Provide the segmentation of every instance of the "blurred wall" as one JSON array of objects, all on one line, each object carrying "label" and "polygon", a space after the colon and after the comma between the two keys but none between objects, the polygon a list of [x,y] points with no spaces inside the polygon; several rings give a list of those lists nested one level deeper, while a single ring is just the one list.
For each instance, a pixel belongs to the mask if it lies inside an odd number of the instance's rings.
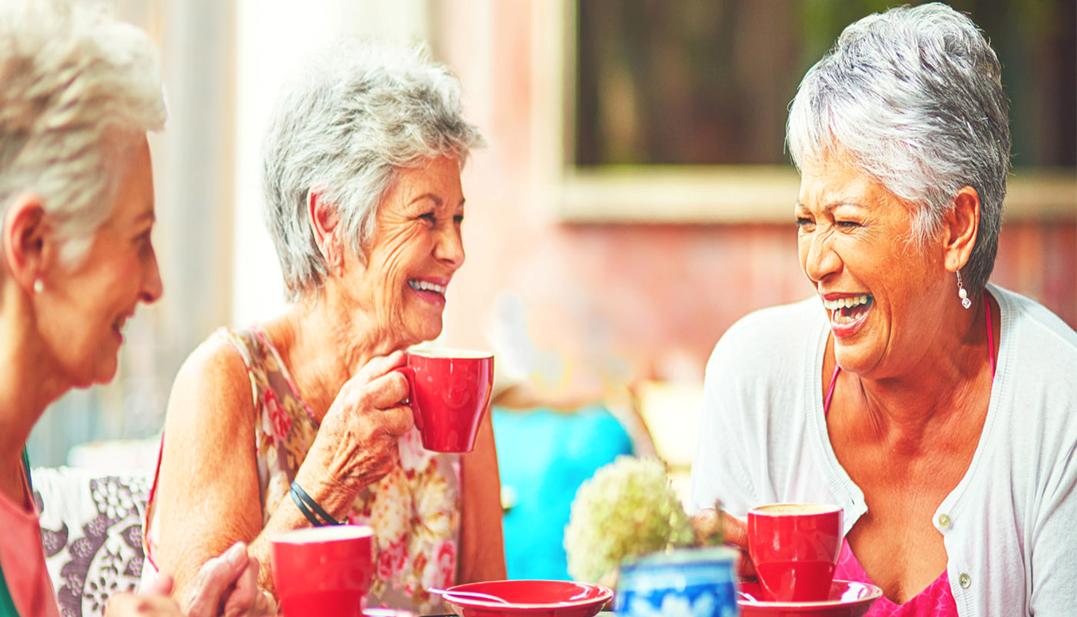
[{"label": "blurred wall", "polygon": [[[535,117],[542,117],[534,102],[541,79],[533,53],[533,15],[538,1],[498,2],[491,0],[459,0],[436,4],[435,48],[462,79],[470,117],[485,130],[491,146],[477,153],[465,173],[467,263],[450,286],[445,343],[461,346],[495,346],[513,378],[528,374],[552,397],[592,396],[615,383],[646,379],[701,380],[704,364],[718,338],[739,317],[764,306],[801,300],[812,293],[798,265],[795,228],[790,224],[726,225],[584,225],[560,223],[537,172],[536,160],[550,155],[537,149],[535,135],[561,127],[532,127]],[[1077,324],[1077,211],[1056,220],[1005,224],[993,282],[1038,299],[1072,326]]]}]

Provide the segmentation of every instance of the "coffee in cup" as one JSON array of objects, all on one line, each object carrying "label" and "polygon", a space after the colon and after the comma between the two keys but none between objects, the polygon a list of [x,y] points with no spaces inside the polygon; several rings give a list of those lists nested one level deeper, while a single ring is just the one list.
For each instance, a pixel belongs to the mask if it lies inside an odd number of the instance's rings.
[{"label": "coffee in cup", "polygon": [[841,506],[822,504],[772,504],[751,509],[748,513],[748,542],[749,554],[761,586],[774,602],[805,602],[822,601],[828,598],[843,538],[843,512]]},{"label": "coffee in cup", "polygon": [[438,452],[471,452],[480,424],[489,404],[493,382],[493,354],[482,351],[439,349],[408,351],[407,365],[398,369],[409,380],[409,403],[425,449]]},{"label": "coffee in cup", "polygon": [[374,566],[372,528],[366,525],[335,525],[294,530],[278,534],[271,539],[274,582],[283,617],[356,617],[364,607]]}]

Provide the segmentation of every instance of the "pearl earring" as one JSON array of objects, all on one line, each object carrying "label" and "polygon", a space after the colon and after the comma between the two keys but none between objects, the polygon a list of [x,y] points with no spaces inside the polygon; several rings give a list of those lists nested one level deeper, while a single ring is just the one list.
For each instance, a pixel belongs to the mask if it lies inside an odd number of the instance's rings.
[{"label": "pearl earring", "polygon": [[44,289],[44,285],[42,279],[36,279],[33,284],[33,291],[36,293],[41,293]]},{"label": "pearl earring", "polygon": [[957,273],[958,296],[961,300],[961,304],[967,311],[971,306],[971,301],[968,297],[968,293],[964,287],[962,281],[960,272],[958,269]]}]

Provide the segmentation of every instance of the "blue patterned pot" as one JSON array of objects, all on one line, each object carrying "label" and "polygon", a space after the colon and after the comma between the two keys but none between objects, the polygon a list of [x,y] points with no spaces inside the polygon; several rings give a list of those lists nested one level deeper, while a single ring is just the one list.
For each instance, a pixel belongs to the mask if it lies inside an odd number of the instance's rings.
[{"label": "blue patterned pot", "polygon": [[735,578],[737,551],[723,547],[684,549],[649,556],[621,565],[614,605],[615,612],[622,617],[736,617],[738,613],[736,599]]}]

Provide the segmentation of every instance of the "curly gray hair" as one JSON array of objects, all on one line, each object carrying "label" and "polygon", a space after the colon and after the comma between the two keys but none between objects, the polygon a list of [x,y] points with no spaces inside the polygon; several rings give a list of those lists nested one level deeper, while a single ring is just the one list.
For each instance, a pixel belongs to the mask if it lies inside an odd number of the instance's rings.
[{"label": "curly gray hair", "polygon": [[977,26],[966,16],[943,4],[931,3],[912,8],[902,7],[866,17],[846,28],[833,48],[807,72],[791,105],[787,128],[787,143],[795,164],[800,167],[803,163],[836,152],[847,155],[895,195],[919,207],[913,216],[913,241],[922,244],[938,232],[958,190],[969,185],[977,191],[981,205],[979,229],[970,259],[963,269],[963,280],[972,293],[983,289],[994,266],[1009,164],[1011,140],[1008,122],[1008,103],[1001,84],[999,60]]},{"label": "curly gray hair", "polygon": [[132,138],[163,127],[166,114],[156,48],[146,34],[134,26],[114,19],[99,9],[71,2],[4,0],[0,13],[0,213],[4,212],[14,198],[27,190],[40,196],[64,243],[63,256],[69,262],[80,259],[92,242],[92,234],[108,217],[119,176],[115,161],[120,149],[130,145]]},{"label": "curly gray hair", "polygon": [[410,48],[369,40],[348,39],[338,42],[307,61],[277,101],[264,146],[265,220],[275,245],[289,296],[293,299],[321,284],[328,270],[309,223],[307,200],[311,188],[320,187],[323,198],[337,207],[342,227],[353,251],[363,259],[374,232],[374,217],[379,203],[394,182],[400,169],[416,167],[438,156],[456,156],[462,168],[471,149],[483,143],[478,129],[463,119],[459,81],[442,66],[433,63],[424,45]]}]

